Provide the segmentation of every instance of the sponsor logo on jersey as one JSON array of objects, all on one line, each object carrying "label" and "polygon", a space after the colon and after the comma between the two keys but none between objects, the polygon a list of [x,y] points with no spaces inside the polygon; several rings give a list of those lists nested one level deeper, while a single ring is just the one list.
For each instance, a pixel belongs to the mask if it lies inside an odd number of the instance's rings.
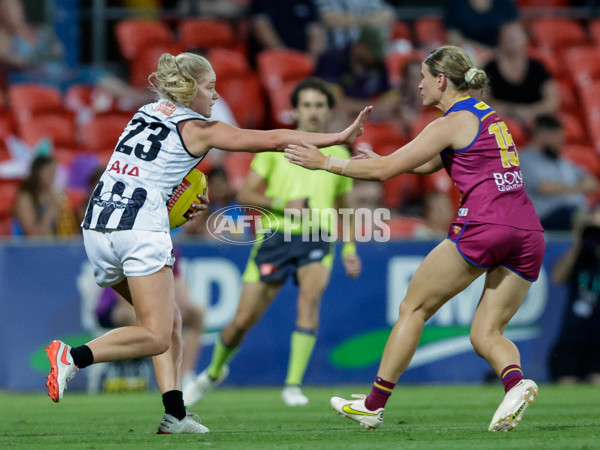
[{"label": "sponsor logo on jersey", "polygon": [[166,102],[160,102],[155,108],[155,110],[164,114],[168,116],[170,116],[175,112],[177,108],[176,106]]}]

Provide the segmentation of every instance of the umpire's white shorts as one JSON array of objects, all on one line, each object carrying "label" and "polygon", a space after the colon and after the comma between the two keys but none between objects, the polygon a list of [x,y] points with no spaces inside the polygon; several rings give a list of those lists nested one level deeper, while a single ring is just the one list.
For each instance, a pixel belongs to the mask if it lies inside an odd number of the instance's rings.
[{"label": "umpire's white shorts", "polygon": [[83,234],[85,250],[93,267],[95,280],[99,286],[105,287],[115,285],[127,277],[147,276],[155,273],[165,266],[173,266],[175,260],[170,233],[161,231],[129,230],[108,231],[83,229]]}]

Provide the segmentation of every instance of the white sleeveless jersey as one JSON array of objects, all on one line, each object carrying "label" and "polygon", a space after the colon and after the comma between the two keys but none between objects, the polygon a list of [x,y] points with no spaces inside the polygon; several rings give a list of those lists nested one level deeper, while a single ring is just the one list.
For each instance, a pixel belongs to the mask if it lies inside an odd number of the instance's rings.
[{"label": "white sleeveless jersey", "polygon": [[164,100],[141,107],[135,114],[120,137],[112,156],[90,199],[82,226],[86,229],[109,230],[133,230],[170,231],[167,204],[174,189],[182,180],[202,159],[194,156],[187,151],[176,125],[187,120],[205,120],[202,116],[187,108],[176,106]]}]

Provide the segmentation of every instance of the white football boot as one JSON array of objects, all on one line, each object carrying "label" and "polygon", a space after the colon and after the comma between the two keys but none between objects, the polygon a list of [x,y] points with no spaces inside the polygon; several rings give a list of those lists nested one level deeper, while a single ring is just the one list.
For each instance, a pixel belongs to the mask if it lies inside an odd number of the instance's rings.
[{"label": "white football boot", "polygon": [[352,394],[352,397],[357,398],[357,400],[348,400],[338,397],[332,397],[330,401],[332,408],[340,414],[355,421],[359,422],[360,426],[368,430],[379,428],[383,422],[384,412],[384,408],[380,408],[374,411],[367,409],[365,405],[366,395],[362,394]]},{"label": "white football boot", "polygon": [[46,377],[47,381],[46,386],[48,389],[48,394],[54,402],[58,402],[63,399],[63,394],[68,382],[74,377],[78,369],[75,365],[70,354],[70,346],[58,340],[53,340],[46,349],[46,354],[51,366],[49,375]]},{"label": "white football boot", "polygon": [[500,431],[506,432],[516,428],[521,421],[523,415],[529,404],[534,402],[535,398],[538,394],[538,387],[533,380],[523,379],[506,393],[503,400],[496,411],[489,425],[488,430],[493,432]]},{"label": "white football boot", "polygon": [[169,414],[165,414],[158,428],[157,434],[201,434],[208,433],[209,429],[200,423],[199,424],[200,419],[198,415],[194,413],[188,412],[187,413],[186,417],[181,420],[179,420],[175,417]]}]

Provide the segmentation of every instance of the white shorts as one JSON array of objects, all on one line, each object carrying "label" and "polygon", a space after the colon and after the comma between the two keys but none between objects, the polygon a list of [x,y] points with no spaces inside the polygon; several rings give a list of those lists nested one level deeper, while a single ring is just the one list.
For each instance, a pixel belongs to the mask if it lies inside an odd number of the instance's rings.
[{"label": "white shorts", "polygon": [[159,231],[129,230],[109,231],[91,230],[83,229],[84,246],[89,259],[94,269],[94,275],[96,283],[102,287],[113,286],[127,277],[134,276],[144,276],[153,274],[165,266],[173,266],[175,260],[170,233]]}]

